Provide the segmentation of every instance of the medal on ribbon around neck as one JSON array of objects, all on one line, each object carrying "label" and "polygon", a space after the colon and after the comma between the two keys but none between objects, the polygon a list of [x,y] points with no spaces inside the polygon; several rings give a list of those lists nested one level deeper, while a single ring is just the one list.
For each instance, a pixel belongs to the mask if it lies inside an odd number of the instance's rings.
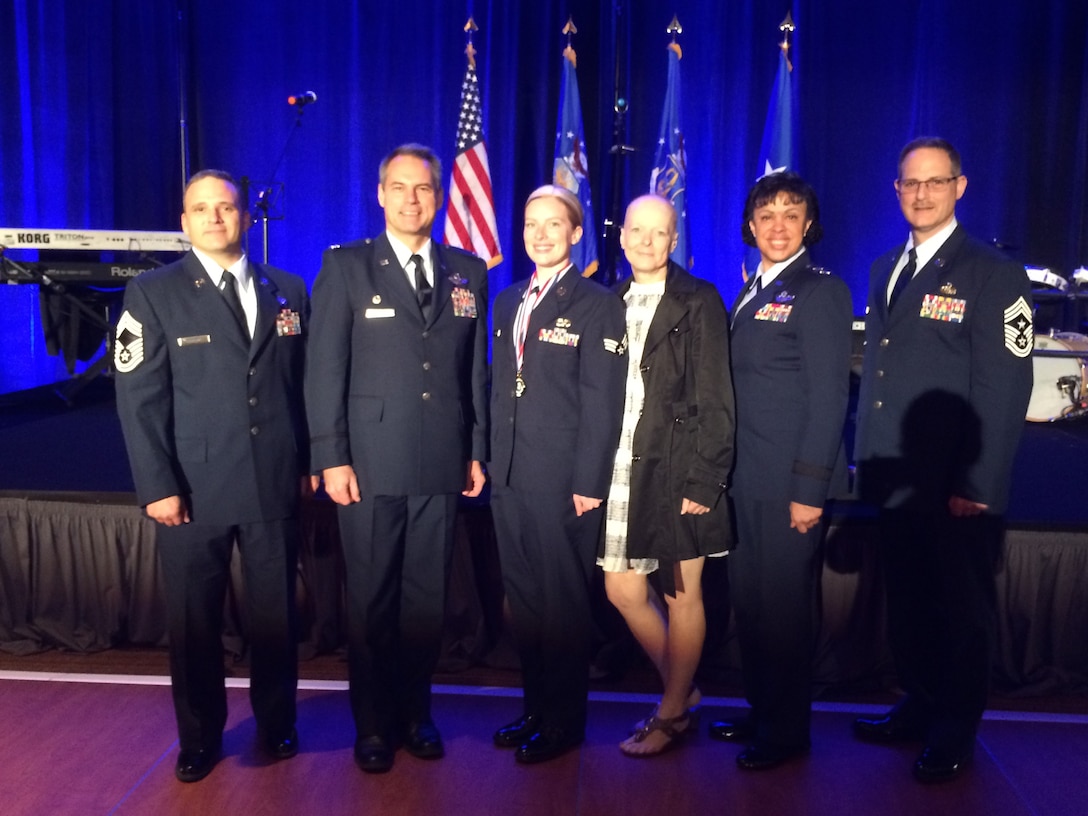
[{"label": "medal on ribbon around neck", "polygon": [[517,399],[524,395],[526,388],[526,383],[520,371],[516,373],[515,382],[515,387],[514,394]]}]

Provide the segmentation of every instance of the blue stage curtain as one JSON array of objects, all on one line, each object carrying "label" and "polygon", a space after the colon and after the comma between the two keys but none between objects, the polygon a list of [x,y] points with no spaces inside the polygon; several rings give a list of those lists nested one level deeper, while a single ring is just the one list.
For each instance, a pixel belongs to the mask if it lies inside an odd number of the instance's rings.
[{"label": "blue stage curtain", "polygon": [[[814,257],[849,281],[860,314],[870,260],[907,236],[892,187],[898,148],[915,135],[941,134],[960,147],[970,182],[957,214],[972,233],[1017,247],[1017,258],[1067,273],[1088,260],[1088,6],[1081,0],[979,0],[866,3],[848,0],[796,0],[780,3],[625,0],[444,1],[410,0],[323,3],[102,0],[11,0],[0,7],[0,82],[6,105],[0,120],[0,226],[177,229],[181,194],[180,110],[187,113],[191,170],[214,166],[266,183],[290,133],[294,132],[275,179],[285,185],[269,229],[272,262],[313,280],[324,246],[374,234],[383,226],[375,196],[377,163],[388,149],[404,140],[429,143],[444,160],[444,183],[452,160],[465,47],[463,24],[471,12],[480,28],[475,37],[500,238],[506,261],[492,272],[493,293],[528,272],[520,235],[520,209],[529,191],[550,176],[564,23],[572,13],[596,217],[610,215],[615,9],[623,14],[623,72],[630,104],[626,141],[637,149],[622,165],[623,201],[648,188],[665,87],[667,27],[674,11],[682,23],[683,112],[688,162],[688,215],[696,273],[717,282],[728,302],[740,287],[742,204],[751,183],[778,56],[779,23],[789,8],[797,25],[792,52],[799,109],[798,167],[818,191],[826,234]],[[58,364],[44,357],[33,287],[0,287],[0,392],[57,378]],[[285,97],[310,89],[319,94],[298,125]],[[251,251],[260,259],[260,233],[255,230]]]}]

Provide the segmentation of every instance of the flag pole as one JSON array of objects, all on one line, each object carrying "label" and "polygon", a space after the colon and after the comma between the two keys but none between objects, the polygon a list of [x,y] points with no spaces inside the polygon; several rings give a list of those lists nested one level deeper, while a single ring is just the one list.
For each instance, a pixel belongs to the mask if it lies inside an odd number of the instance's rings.
[{"label": "flag pole", "polygon": [[623,215],[623,197],[625,173],[624,158],[636,150],[626,143],[626,118],[629,108],[629,101],[623,89],[624,84],[622,75],[624,28],[625,21],[622,0],[615,0],[613,7],[614,52],[613,123],[612,144],[609,151],[612,158],[611,191],[611,202],[604,224],[603,236],[604,250],[601,270],[603,282],[610,286],[615,283],[617,277],[616,270],[620,251],[619,238]]},{"label": "flag pole", "polygon": [[580,270],[583,276],[590,277],[597,272],[599,265],[597,224],[594,214],[588,156],[585,143],[582,111],[576,71],[577,56],[572,43],[577,30],[571,17],[561,31],[567,37],[567,44],[562,53],[562,75],[552,174],[553,183],[567,189],[577,197],[583,212],[583,232],[581,240],[572,248],[571,259]]},{"label": "flag pole", "polygon": [[483,123],[483,104],[477,76],[473,35],[478,28],[471,15],[465,24],[467,65],[463,81],[456,140],[457,153],[452,166],[446,208],[446,216],[443,238],[445,244],[472,252],[485,261],[489,270],[502,261]]}]

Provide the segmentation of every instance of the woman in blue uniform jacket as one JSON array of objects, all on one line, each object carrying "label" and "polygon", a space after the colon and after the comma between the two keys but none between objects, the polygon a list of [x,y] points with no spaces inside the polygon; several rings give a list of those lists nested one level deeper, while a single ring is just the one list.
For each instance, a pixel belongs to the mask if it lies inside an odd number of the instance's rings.
[{"label": "woman in blue uniform jacket", "polygon": [[819,616],[820,541],[824,524],[823,507],[832,489],[833,476],[845,474],[842,435],[848,399],[852,309],[849,290],[842,280],[810,264],[807,248],[820,237],[818,206],[814,190],[794,172],[767,175],[755,183],[747,199],[742,232],[746,242],[758,248],[762,260],[734,305],[730,340],[732,370],[737,410],[737,458],[731,490],[738,535],[736,550],[729,558],[729,581],[740,646],[744,690],[751,707],[748,720],[711,724],[711,737],[748,743],[736,760],[743,769],[768,769],[808,750],[810,739],[811,666]]},{"label": "woman in blue uniform jacket", "polygon": [[561,187],[545,186],[531,193],[525,208],[524,243],[535,270],[528,280],[516,283],[498,295],[493,308],[491,477],[493,511],[503,578],[522,665],[524,688],[524,714],[494,734],[497,746],[517,748],[516,759],[525,764],[553,759],[584,740],[590,655],[590,579],[618,435],[626,370],[623,303],[614,293],[583,277],[570,261],[571,248],[582,236],[582,212],[576,196]]}]

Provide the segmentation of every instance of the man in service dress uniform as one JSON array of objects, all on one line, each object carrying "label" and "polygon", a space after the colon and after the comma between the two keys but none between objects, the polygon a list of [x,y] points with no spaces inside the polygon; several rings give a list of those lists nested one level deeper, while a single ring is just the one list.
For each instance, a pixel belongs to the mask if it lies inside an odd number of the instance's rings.
[{"label": "man in service dress uniform", "polygon": [[377,197],[384,210],[386,229],[379,237],[327,250],[314,289],[314,331],[309,342],[306,390],[314,472],[322,475],[327,493],[338,506],[347,585],[350,699],[357,732],[355,760],[365,773],[383,773],[392,767],[394,746],[399,740],[413,756],[430,759],[444,755],[443,743],[431,716],[431,679],[440,651],[445,594],[459,494],[476,497],[483,488],[487,443],[487,271],[484,263],[470,254],[433,243],[429,233],[442,200],[441,165],[432,151],[420,145],[404,145],[391,152],[380,164]]},{"label": "man in service dress uniform", "polygon": [[968,236],[956,221],[955,206],[967,187],[958,152],[944,139],[914,139],[901,151],[895,188],[910,231],[907,242],[873,263],[866,319],[866,345],[859,407],[858,460],[861,497],[879,506],[879,533],[886,588],[889,637],[900,683],[908,695],[883,718],[856,720],[855,734],[877,743],[916,740],[925,745],[912,770],[919,781],[934,782],[955,778],[972,755],[976,730],[985,706],[996,635],[995,565],[1000,551],[1011,470],[1031,391],[1033,335],[1030,284],[1022,267]]},{"label": "man in service dress uniform", "polygon": [[250,220],[240,206],[238,186],[225,172],[208,170],[195,174],[186,187],[181,224],[193,247],[181,260],[133,279],[127,287],[115,345],[116,388],[119,412],[139,502],[157,524],[156,545],[165,577],[172,687],[181,748],[174,773],[184,783],[205,778],[218,759],[227,711],[221,636],[223,608],[234,541],[238,542],[245,584],[247,628],[251,660],[250,698],[264,750],[276,759],[297,754],[295,693],[297,677],[294,592],[299,538],[298,508],[308,466],[302,384],[308,303],[305,283],[297,276],[247,260],[240,243]]}]

